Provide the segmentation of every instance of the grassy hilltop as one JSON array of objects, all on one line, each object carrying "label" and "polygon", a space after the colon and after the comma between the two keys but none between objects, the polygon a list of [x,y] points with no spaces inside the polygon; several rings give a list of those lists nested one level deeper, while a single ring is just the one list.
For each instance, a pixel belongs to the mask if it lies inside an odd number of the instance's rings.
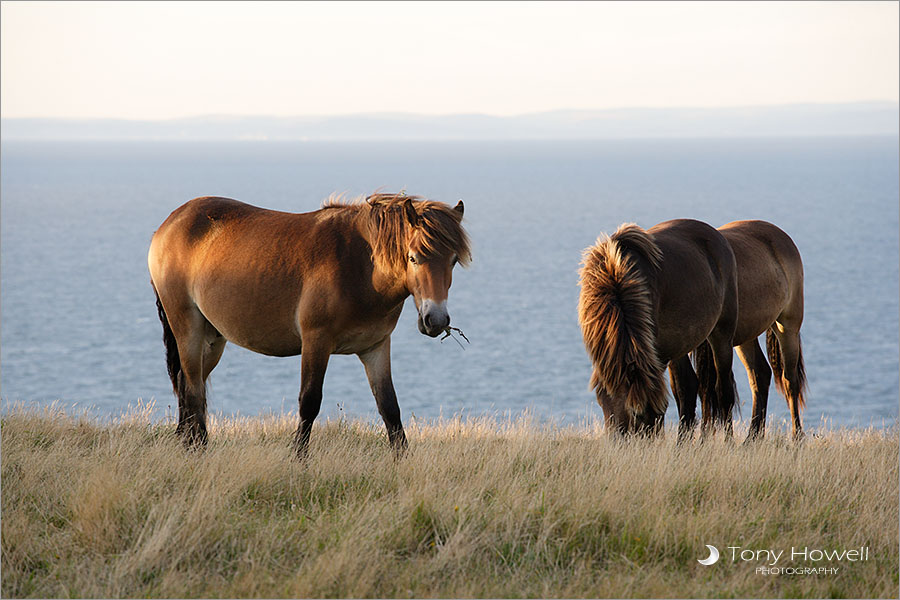
[{"label": "grassy hilltop", "polygon": [[[769,597],[898,597],[898,433],[891,431],[829,431],[795,446],[779,431],[754,446],[735,446],[718,439],[676,448],[671,430],[662,440],[614,440],[592,426],[544,428],[527,422],[463,421],[408,425],[410,453],[395,463],[381,427],[361,423],[333,422],[316,425],[308,462],[292,461],[289,446],[294,417],[266,417],[214,421],[207,451],[186,453],[174,438],[171,425],[154,425],[139,412],[108,425],[58,412],[11,407],[2,416],[2,597]],[[871,558],[867,562],[793,563],[784,557],[778,565],[840,567],[836,575],[760,575],[755,568],[765,562],[732,562],[728,546],[757,549],[802,547],[841,550],[868,545]],[[696,562],[708,555],[705,544],[718,546],[723,559],[708,568]]]}]

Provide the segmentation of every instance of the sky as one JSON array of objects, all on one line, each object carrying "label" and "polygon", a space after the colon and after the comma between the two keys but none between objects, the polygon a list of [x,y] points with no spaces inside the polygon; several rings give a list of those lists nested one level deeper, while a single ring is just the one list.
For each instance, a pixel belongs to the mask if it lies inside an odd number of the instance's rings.
[{"label": "sky", "polygon": [[900,14],[897,2],[597,2],[401,3],[183,2],[3,2],[0,8],[0,113],[4,117],[167,119],[207,115],[295,116],[395,112],[426,114],[480,113],[501,116],[556,110],[655,107],[711,107],[897,100],[900,87]]}]

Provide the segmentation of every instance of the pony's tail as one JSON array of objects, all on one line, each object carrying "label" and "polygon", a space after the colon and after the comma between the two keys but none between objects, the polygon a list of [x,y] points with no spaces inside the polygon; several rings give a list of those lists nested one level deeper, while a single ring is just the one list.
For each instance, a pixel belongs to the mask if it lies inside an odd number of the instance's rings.
[{"label": "pony's tail", "polygon": [[734,405],[730,407],[722,405],[717,389],[717,374],[711,346],[708,341],[704,341],[692,353],[694,367],[698,381],[698,390],[701,401],[702,411],[710,411],[715,419],[723,423],[727,422],[732,418],[735,409],[740,410],[740,404],[738,400],[738,393],[733,376],[727,384],[732,386],[735,400]]},{"label": "pony's tail", "polygon": [[[773,326],[766,330],[766,346],[770,364],[772,369],[775,386],[782,395],[787,398],[791,389],[790,378],[785,375],[784,368],[784,357]],[[805,408],[807,382],[802,351],[802,343],[798,332],[797,337],[798,357],[795,375],[797,386],[796,391],[797,395],[798,409]]]},{"label": "pony's tail", "polygon": [[658,357],[655,340],[655,321],[650,290],[646,277],[632,253],[638,252],[646,259],[652,269],[658,269],[663,254],[649,235],[635,225],[623,225],[612,237],[600,237],[595,245],[585,250],[580,275],[579,319],[585,345],[593,366],[590,384],[593,390],[602,389],[613,396],[625,399],[625,408],[633,415],[640,415],[649,411],[657,415],[665,412],[667,399],[663,377],[664,367]]},{"label": "pony's tail", "polygon": [[692,352],[694,367],[698,381],[698,390],[701,402],[701,407],[704,412],[711,411],[716,418],[720,417],[720,409],[715,387],[716,385],[716,374],[711,347],[708,342],[704,341]]},{"label": "pony's tail", "polygon": [[163,339],[166,351],[166,356],[167,370],[170,377],[175,395],[180,399],[183,386],[183,376],[180,358],[176,340],[169,324],[167,316],[162,304],[155,286],[151,281],[155,294],[159,318],[161,322],[163,330]]}]

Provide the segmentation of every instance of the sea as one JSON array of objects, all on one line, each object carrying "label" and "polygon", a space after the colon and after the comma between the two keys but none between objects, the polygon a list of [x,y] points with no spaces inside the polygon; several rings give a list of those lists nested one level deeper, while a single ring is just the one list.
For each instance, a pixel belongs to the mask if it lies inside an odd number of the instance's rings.
[{"label": "sea", "polygon": [[[0,149],[0,397],[3,407],[55,405],[73,413],[113,419],[140,406],[150,406],[153,419],[171,419],[176,412],[146,260],[151,235],[172,210],[196,196],[222,195],[267,208],[296,212],[314,211],[333,193],[352,198],[378,191],[401,191],[450,203],[465,201],[465,225],[472,239],[473,261],[469,268],[456,268],[448,304],[453,323],[471,341],[429,338],[417,332],[415,307],[409,299],[392,338],[393,377],[404,419],[524,418],[559,425],[601,421],[602,413],[588,387],[590,367],[577,320],[578,271],[582,250],[628,221],[646,228],[668,219],[690,217],[718,226],[737,219],[765,219],[787,231],[801,251],[805,270],[805,318],[801,332],[809,385],[808,403],[803,416],[806,427],[894,427],[898,418],[898,296],[898,230],[898,137],[859,137],[480,142],[2,142]],[[269,358],[230,344],[210,379],[209,411],[222,416],[297,413],[300,357]],[[355,356],[333,356],[327,369],[321,417],[380,421],[360,363]],[[750,419],[751,395],[743,366],[734,359],[743,420]],[[788,415],[785,401],[773,388],[769,400],[770,420],[782,426]],[[673,400],[666,418],[677,419]]]}]

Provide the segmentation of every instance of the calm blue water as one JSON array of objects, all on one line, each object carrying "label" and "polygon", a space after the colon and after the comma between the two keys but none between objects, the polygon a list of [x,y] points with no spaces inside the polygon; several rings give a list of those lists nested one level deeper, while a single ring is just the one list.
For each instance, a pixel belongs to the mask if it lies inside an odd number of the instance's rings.
[{"label": "calm blue water", "polygon": [[[646,227],[674,217],[694,217],[718,226],[734,219],[758,218],[773,221],[792,235],[803,255],[806,272],[806,315],[802,333],[811,391],[804,421],[815,427],[823,417],[835,425],[891,424],[898,416],[898,139],[893,137],[859,139],[493,143],[266,143],[2,144],[2,229],[0,393],[5,404],[16,401],[92,406],[100,415],[116,415],[139,400],[155,400],[158,416],[175,404],[165,368],[161,333],[145,260],[151,234],[175,207],[199,195],[223,195],[266,207],[299,212],[317,209],[328,194],[402,190],[449,202],[465,199],[466,223],[474,245],[474,265],[456,272],[449,305],[453,321],[472,341],[465,349],[418,334],[411,300],[393,336],[393,374],[404,418],[532,412],[538,417],[572,422],[602,414],[586,387],[590,368],[576,319],[577,273],[581,250],[626,220]],[[211,378],[210,410],[227,414],[296,411],[300,358],[264,358],[230,344]],[[355,357],[336,356],[330,361],[322,416],[346,415],[378,419],[361,365]],[[749,417],[750,394],[742,364],[734,363],[745,418]],[[768,407],[778,420],[786,417],[785,401],[773,392]]]}]

